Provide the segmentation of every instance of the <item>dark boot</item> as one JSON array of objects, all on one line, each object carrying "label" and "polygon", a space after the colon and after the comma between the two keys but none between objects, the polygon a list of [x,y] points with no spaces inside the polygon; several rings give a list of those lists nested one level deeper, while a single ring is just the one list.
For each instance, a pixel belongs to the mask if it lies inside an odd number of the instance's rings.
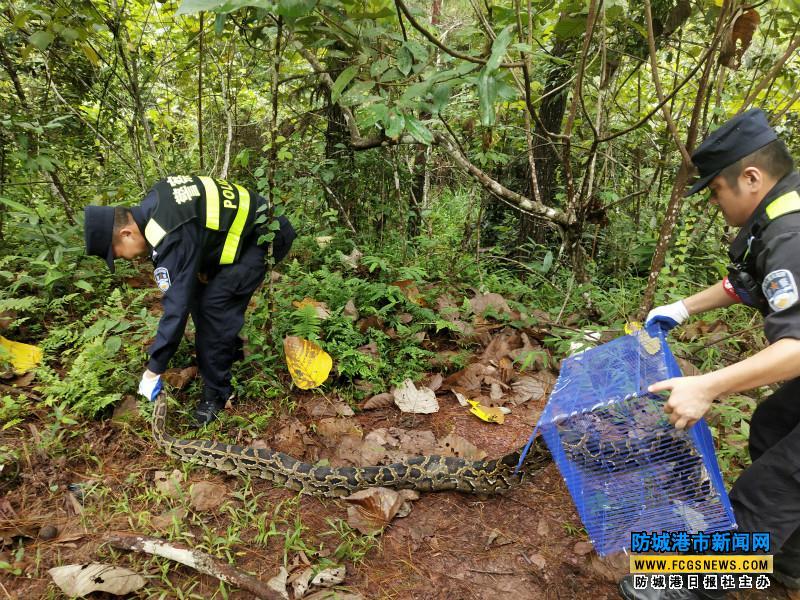
[{"label": "dark boot", "polygon": [[650,588],[644,589],[635,589],[633,583],[634,575],[627,575],[621,579],[618,585],[621,597],[627,600],[708,600],[712,598],[723,598],[724,595],[712,596],[704,595],[701,590],[673,589],[658,590]]},{"label": "dark boot", "polygon": [[773,579],[789,589],[796,590],[800,590],[800,530],[796,530],[783,545],[779,551],[774,555],[774,570],[772,574]]},{"label": "dark boot", "polygon": [[203,426],[208,424],[215,419],[220,411],[224,409],[226,402],[225,397],[217,392],[204,387],[202,397],[195,410],[194,417],[198,426]]}]

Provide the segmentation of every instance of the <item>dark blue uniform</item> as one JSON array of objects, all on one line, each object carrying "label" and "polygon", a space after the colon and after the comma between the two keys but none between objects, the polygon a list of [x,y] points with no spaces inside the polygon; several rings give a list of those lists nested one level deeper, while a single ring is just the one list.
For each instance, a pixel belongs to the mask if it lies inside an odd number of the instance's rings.
[{"label": "dark blue uniform", "polygon": [[[224,399],[231,394],[231,367],[241,350],[241,340],[238,336],[244,322],[244,315],[251,296],[264,278],[266,271],[265,255],[267,248],[256,243],[261,232],[254,230],[244,238],[234,263],[219,265],[219,250],[225,239],[225,232],[208,230],[198,218],[189,220],[165,234],[151,254],[156,282],[163,293],[163,313],[154,342],[149,349],[149,371],[163,373],[182,339],[189,313],[196,327],[195,340],[199,369],[207,389]],[[279,217],[281,227],[274,240],[274,258],[277,263],[287,255],[296,234],[286,217]],[[139,229],[143,232],[154,213],[158,200],[158,194],[154,186],[139,206],[130,208]],[[266,202],[262,197],[253,195],[261,205]]]},{"label": "dark blue uniform", "polygon": [[[770,532],[776,568],[795,577],[800,576],[800,377],[785,383],[756,408],[750,423],[749,450],[752,462],[733,485],[730,496],[739,528],[744,531]],[[770,343],[786,338],[800,339],[800,298],[797,284],[800,280],[800,211],[800,197],[793,197],[792,192],[800,192],[800,174],[795,172],[784,177],[767,195],[739,233],[731,248],[731,258],[746,267],[760,291],[760,308],[764,314],[764,332]],[[778,199],[784,199],[785,209],[794,210],[769,221],[764,218],[768,208],[776,206]]]}]

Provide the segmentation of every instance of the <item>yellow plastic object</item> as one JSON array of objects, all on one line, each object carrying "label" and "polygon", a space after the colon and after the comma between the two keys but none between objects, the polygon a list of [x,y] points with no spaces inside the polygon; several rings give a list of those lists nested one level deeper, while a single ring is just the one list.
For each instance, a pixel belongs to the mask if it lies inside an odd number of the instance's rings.
[{"label": "yellow plastic object", "polygon": [[504,421],[505,415],[499,408],[493,407],[488,407],[481,405],[479,401],[467,400],[471,407],[470,407],[469,412],[484,421],[492,423],[502,424]]},{"label": "yellow plastic object", "polygon": [[638,321],[632,321],[625,324],[624,329],[625,333],[630,335],[634,333],[643,329],[642,323]]},{"label": "yellow plastic object", "polygon": [[41,362],[43,356],[42,351],[39,347],[27,344],[12,341],[0,336],[0,345],[8,354],[8,360],[10,361],[15,374],[22,374],[31,370]]},{"label": "yellow plastic object", "polygon": [[308,340],[293,336],[287,336],[284,341],[284,349],[288,368],[294,382],[300,389],[311,389],[320,386],[327,378],[332,367],[332,358],[320,346]]}]

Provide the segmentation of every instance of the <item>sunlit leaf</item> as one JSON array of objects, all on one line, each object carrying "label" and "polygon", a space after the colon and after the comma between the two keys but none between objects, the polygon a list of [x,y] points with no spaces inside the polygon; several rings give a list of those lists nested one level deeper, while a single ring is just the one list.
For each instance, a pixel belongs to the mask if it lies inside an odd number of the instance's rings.
[{"label": "sunlit leaf", "polygon": [[37,31],[29,36],[28,40],[31,44],[37,48],[42,51],[46,50],[48,46],[52,43],[54,36],[51,32],[45,31]]},{"label": "sunlit leaf", "polygon": [[356,65],[352,65],[341,72],[335,81],[331,89],[331,102],[337,102],[342,93],[345,88],[352,80],[358,72],[360,66]]}]

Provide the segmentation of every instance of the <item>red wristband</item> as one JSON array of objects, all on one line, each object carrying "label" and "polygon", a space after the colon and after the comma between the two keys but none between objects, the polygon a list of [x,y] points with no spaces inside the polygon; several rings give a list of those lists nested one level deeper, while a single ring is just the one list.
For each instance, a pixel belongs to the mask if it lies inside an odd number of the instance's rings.
[{"label": "red wristband", "polygon": [[727,276],[722,279],[723,290],[727,293],[726,294],[738,303],[741,303],[742,301],[740,297],[736,292],[733,286],[730,282]]}]

